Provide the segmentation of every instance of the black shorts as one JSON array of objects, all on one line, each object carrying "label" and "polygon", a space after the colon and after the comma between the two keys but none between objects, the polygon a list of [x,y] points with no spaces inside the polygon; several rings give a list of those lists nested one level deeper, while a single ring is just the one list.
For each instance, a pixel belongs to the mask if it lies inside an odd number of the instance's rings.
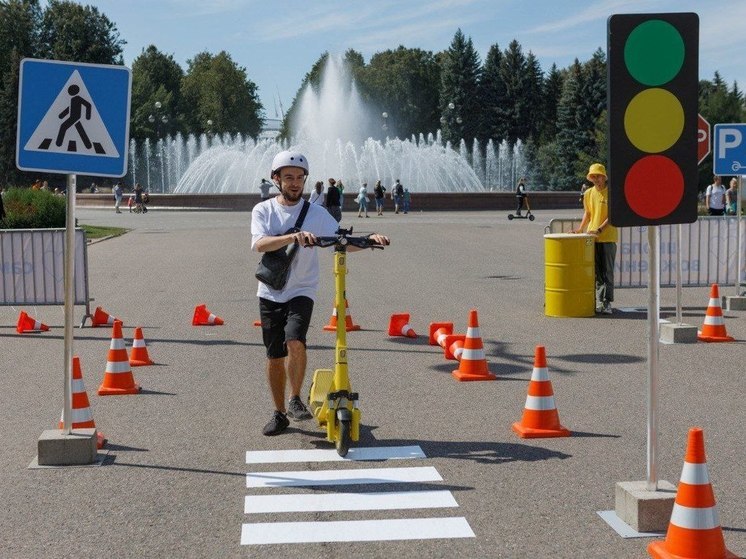
[{"label": "black shorts", "polygon": [[297,340],[306,345],[306,336],[310,323],[314,302],[310,297],[298,296],[285,303],[274,302],[263,298],[259,299],[264,344],[267,350],[267,358],[282,358],[288,355],[286,341],[291,340]]}]

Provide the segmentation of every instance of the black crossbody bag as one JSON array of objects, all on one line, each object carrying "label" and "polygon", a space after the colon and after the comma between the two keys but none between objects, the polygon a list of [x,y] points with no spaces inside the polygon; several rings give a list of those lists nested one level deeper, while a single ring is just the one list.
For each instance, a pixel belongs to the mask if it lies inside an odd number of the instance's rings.
[{"label": "black crossbody bag", "polygon": [[[274,290],[282,290],[287,283],[289,277],[291,265],[300,245],[295,242],[287,246],[273,251],[264,252],[256,270],[255,277],[260,281]],[[304,198],[302,208],[294,227],[285,232],[284,234],[299,232],[310,205]]]}]

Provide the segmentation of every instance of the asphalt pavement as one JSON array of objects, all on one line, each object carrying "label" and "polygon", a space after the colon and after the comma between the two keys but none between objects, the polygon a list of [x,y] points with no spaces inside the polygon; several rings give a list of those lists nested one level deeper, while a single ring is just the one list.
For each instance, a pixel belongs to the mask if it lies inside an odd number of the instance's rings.
[{"label": "asphalt pavement", "polygon": [[[323,462],[306,452],[296,462],[272,454],[248,464],[246,452],[332,450],[313,421],[292,424],[286,433],[272,438],[260,434],[272,410],[265,375],[265,356],[260,329],[251,325],[258,317],[254,271],[259,255],[250,252],[250,213],[157,211],[142,215],[83,208],[76,213],[81,223],[125,226],[129,233],[88,246],[91,303],[122,319],[128,346],[135,326],[141,325],[154,366],[133,368],[134,379],[144,388],[139,396],[96,396],[105,371],[110,329],[75,329],[75,344],[96,423],[110,441],[103,466],[29,469],[41,431],[58,425],[63,395],[63,307],[23,307],[52,331],[20,336],[14,329],[19,307],[0,307],[0,389],[2,395],[0,558],[74,557],[341,557],[533,557],[644,558],[649,539],[622,539],[596,513],[614,508],[615,482],[646,479],[647,318],[645,312],[622,312],[646,306],[645,289],[617,289],[614,315],[589,318],[551,318],[544,316],[544,228],[552,217],[579,217],[579,211],[536,212],[536,221],[509,221],[505,212],[418,212],[365,219],[346,212],[343,222],[359,232],[382,232],[393,239],[387,250],[350,255],[347,288],[350,313],[362,331],[348,333],[350,375],[359,394],[363,425],[357,447],[403,451],[403,458]],[[746,555],[746,469],[744,465],[746,312],[725,312],[726,330],[738,343],[660,346],[660,395],[659,478],[678,484],[690,426],[703,426],[709,467],[727,547],[738,556]],[[427,345],[428,323],[450,321],[463,333],[470,308],[476,308],[493,382],[456,382],[440,348]],[[510,428],[522,415],[536,345],[545,345],[560,421],[574,433],[570,438],[522,440]],[[333,301],[332,253],[321,251],[322,280],[310,331],[305,397],[313,370],[333,366],[334,334],[321,330],[331,317]],[[701,327],[709,295],[707,287],[683,289],[684,321]],[[395,312],[408,312],[419,339],[387,337],[388,317]],[[201,302],[226,322],[222,327],[192,327],[192,309]],[[302,499],[340,497],[344,510],[295,510]],[[675,289],[662,289],[663,318],[674,315]],[[400,505],[366,505],[392,492],[396,492]],[[332,479],[328,485],[317,480],[288,485],[309,474]],[[345,530],[347,543],[309,542],[337,537]],[[300,543],[251,543],[261,537]],[[352,475],[350,486],[336,482]],[[385,534],[391,540],[365,541]],[[84,308],[76,307],[76,325]]]}]

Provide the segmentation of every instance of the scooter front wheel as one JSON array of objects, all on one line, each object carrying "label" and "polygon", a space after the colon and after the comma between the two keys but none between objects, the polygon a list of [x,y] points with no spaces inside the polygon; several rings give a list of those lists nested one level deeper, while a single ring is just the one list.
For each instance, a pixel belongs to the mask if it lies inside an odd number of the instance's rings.
[{"label": "scooter front wheel", "polygon": [[336,450],[341,457],[345,457],[348,453],[351,442],[351,419],[345,419],[343,420],[339,420],[338,427],[338,437],[336,441]]},{"label": "scooter front wheel", "polygon": [[528,217],[530,221],[534,221],[535,217],[532,213],[531,215],[528,216],[530,217]]},{"label": "scooter front wheel", "polygon": [[509,214],[508,217],[508,219],[512,221],[514,219],[514,215],[513,214]]}]

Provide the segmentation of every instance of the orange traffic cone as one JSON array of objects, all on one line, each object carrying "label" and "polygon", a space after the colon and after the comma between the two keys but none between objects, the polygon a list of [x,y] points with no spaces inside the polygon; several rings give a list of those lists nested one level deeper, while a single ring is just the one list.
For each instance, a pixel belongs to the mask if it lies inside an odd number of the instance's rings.
[{"label": "orange traffic cone", "polygon": [[256,327],[261,327],[262,325],[261,320],[256,320],[253,322],[253,326]]},{"label": "orange traffic cone", "polygon": [[113,330],[104,378],[98,390],[98,395],[115,395],[136,394],[140,392],[141,388],[134,380],[122,335],[122,321],[116,320],[113,326]]},{"label": "orange traffic cone", "polygon": [[[73,356],[72,361],[72,429],[96,428],[82,376],[80,361],[78,356]],[[97,430],[97,448],[103,448],[107,441],[103,433]],[[58,426],[59,430],[64,428],[64,410],[63,410]]]},{"label": "orange traffic cone", "polygon": [[496,376],[489,372],[479,328],[477,309],[473,309],[469,311],[468,327],[464,343],[459,368],[452,372],[453,376],[460,381],[469,381],[496,380]]},{"label": "orange traffic cone", "polygon": [[712,284],[710,294],[710,298],[702,330],[698,332],[698,339],[707,342],[730,342],[735,341],[733,337],[727,335],[722,312],[721,301],[717,284]]},{"label": "orange traffic cone", "polygon": [[[362,328],[360,326],[353,323],[349,309],[349,305],[347,300],[345,298],[345,329],[347,332],[360,330]],[[330,323],[324,326],[322,330],[329,331],[336,331],[337,327],[337,311],[336,306],[333,309],[332,316],[330,320]]]},{"label": "orange traffic cone", "polygon": [[388,330],[388,336],[400,336],[412,338],[417,338],[417,335],[409,324],[410,314],[408,313],[400,313],[391,315]]},{"label": "orange traffic cone", "polygon": [[18,318],[16,329],[19,334],[38,331],[49,331],[49,327],[29,315],[25,312],[21,311]]},{"label": "orange traffic cone", "polygon": [[100,327],[113,326],[114,322],[119,319],[111,315],[106,312],[100,307],[96,307],[93,317],[92,322],[92,327]]},{"label": "orange traffic cone", "polygon": [[194,326],[207,325],[223,325],[224,323],[223,319],[213,314],[207,309],[205,304],[203,304],[195,307],[192,323]]},{"label": "orange traffic cone", "polygon": [[650,556],[657,559],[676,559],[685,558],[708,559],[737,559],[736,555],[726,549],[719,519],[718,511],[707,469],[704,445],[703,429],[694,427],[689,430],[687,449],[682,473],[665,541],[655,541],[650,543],[647,549]]},{"label": "orange traffic cone", "polygon": [[557,408],[555,404],[552,385],[548,375],[545,350],[545,346],[536,346],[534,366],[528,390],[528,394],[525,405],[522,420],[513,424],[512,429],[522,438],[542,438],[571,436],[571,432],[560,424]]},{"label": "orange traffic cone", "polygon": [[154,362],[150,359],[145,341],[143,335],[141,326],[135,328],[133,343],[129,359],[129,364],[132,366],[145,366],[154,364]]},{"label": "orange traffic cone", "polygon": [[453,322],[432,322],[429,326],[429,335],[428,337],[429,345],[440,345],[442,348],[445,341],[445,337],[453,333]]},{"label": "orange traffic cone", "polygon": [[466,336],[462,334],[447,335],[444,341],[444,359],[460,361],[464,350],[464,345]]}]

